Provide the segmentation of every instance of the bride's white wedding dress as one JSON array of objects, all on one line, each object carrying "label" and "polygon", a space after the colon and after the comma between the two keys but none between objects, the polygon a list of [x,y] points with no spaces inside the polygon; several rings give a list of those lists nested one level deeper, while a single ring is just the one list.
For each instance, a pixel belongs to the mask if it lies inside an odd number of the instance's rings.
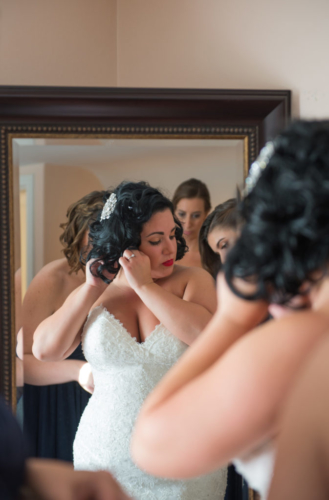
[{"label": "bride's white wedding dress", "polygon": [[130,440],[136,418],[144,400],[165,374],[184,352],[187,346],[165,328],[162,324],[158,325],[143,343],[139,343],[131,336],[120,322],[101,305],[91,312],[84,327],[82,338],[82,343],[85,356],[92,368],[95,385],[95,390],[81,418],[74,444],[74,469],[95,470],[107,470],[112,473],[127,492],[136,500],[224,500],[226,486],[227,468],[221,469],[209,475],[190,480],[176,481],[157,478],[144,473],[130,459]]},{"label": "bride's white wedding dress", "polygon": [[261,500],[266,500],[269,490],[274,470],[275,454],[275,449],[272,440],[264,443],[252,452],[242,457],[232,460],[237,470],[246,480],[249,486],[255,490],[260,494]]}]

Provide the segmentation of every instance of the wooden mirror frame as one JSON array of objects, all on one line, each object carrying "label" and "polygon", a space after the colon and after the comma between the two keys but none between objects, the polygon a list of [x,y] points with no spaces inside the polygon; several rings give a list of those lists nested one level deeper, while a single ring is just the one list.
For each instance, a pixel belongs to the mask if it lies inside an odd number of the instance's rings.
[{"label": "wooden mirror frame", "polygon": [[250,165],[265,142],[278,134],[289,123],[291,110],[291,92],[286,90],[212,90],[158,89],[43,87],[0,87],[0,202],[1,206],[0,233],[0,392],[15,410],[16,403],[15,362],[15,350],[16,346],[14,318],[14,263],[12,139],[16,137],[47,138],[55,137],[68,138],[108,137],[161,138],[202,138],[243,139],[245,143],[245,165]]}]

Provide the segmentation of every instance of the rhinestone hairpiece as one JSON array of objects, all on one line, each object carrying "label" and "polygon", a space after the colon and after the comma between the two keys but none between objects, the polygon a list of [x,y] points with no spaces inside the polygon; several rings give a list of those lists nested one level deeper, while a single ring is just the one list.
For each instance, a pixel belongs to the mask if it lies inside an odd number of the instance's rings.
[{"label": "rhinestone hairpiece", "polygon": [[102,213],[100,219],[100,221],[102,221],[106,219],[109,219],[114,210],[115,206],[117,202],[117,198],[115,193],[112,193],[106,202],[103,208]]},{"label": "rhinestone hairpiece", "polygon": [[266,143],[264,147],[262,148],[258,157],[252,164],[249,171],[249,174],[245,181],[245,187],[243,193],[246,197],[252,190],[256,184],[263,170],[264,170],[268,163],[275,150],[274,142],[270,142]]}]

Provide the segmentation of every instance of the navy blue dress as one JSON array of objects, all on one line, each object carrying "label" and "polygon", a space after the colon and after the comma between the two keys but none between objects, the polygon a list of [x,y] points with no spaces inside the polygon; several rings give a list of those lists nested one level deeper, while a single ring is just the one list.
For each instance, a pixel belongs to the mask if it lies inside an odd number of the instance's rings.
[{"label": "navy blue dress", "polygon": [[[83,389],[77,382],[69,382],[64,384],[57,384],[46,386],[34,386],[27,384],[24,385],[23,403],[24,403],[24,422],[23,424],[24,432],[29,444],[29,452],[30,456],[42,458],[54,458],[72,462],[73,460],[73,443],[79,422],[82,414],[91,395]],[[80,344],[68,359],[76,359],[85,361]]]},{"label": "navy blue dress", "polygon": [[22,433],[17,422],[7,406],[1,398],[0,401],[0,496],[1,500],[11,500],[15,499],[19,488],[23,483],[24,475],[25,460],[27,457],[26,448]]},{"label": "navy blue dress", "polygon": [[249,494],[248,485],[242,476],[236,472],[234,465],[231,465],[228,467],[227,486],[224,500],[248,500]]}]

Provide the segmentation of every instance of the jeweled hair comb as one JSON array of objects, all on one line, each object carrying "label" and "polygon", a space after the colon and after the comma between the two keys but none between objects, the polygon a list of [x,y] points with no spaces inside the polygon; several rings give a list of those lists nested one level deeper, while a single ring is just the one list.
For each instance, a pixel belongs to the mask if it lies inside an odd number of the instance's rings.
[{"label": "jeweled hair comb", "polygon": [[101,221],[111,218],[110,217],[113,212],[117,202],[117,198],[115,193],[112,193],[106,202],[103,208],[102,213],[100,218],[100,222]]}]

